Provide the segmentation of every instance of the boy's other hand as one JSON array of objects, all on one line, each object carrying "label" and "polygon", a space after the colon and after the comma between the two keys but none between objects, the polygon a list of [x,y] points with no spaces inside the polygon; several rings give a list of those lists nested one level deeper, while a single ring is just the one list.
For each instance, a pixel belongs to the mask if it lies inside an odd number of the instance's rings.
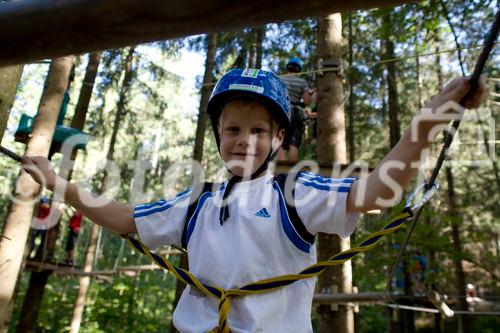
[{"label": "boy's other hand", "polygon": [[317,114],[316,112],[312,112],[308,110],[306,110],[306,115],[308,119],[315,119],[317,118]]},{"label": "boy's other hand", "polygon": [[25,171],[39,184],[43,185],[50,190],[54,190],[55,182],[57,176],[53,169],[51,164],[47,158],[42,156],[33,156],[29,157],[25,156],[21,160],[22,166]]},{"label": "boy's other hand", "polygon": [[[458,103],[467,95],[471,87],[469,79],[465,77],[457,77],[450,81],[441,92],[430,101],[427,107],[433,110],[435,110],[444,104],[450,101]],[[481,75],[478,86],[474,93],[465,101],[464,107],[468,109],[478,108],[483,103],[487,96],[487,92],[486,79],[484,75]]]},{"label": "boy's other hand", "polygon": [[[449,82],[444,89],[427,104],[426,108],[422,109],[422,112],[413,119],[412,124],[413,131],[417,134],[417,140],[428,144],[434,141],[435,137],[445,129],[445,125],[449,124],[450,121],[461,118],[463,107],[459,105],[460,101],[467,95],[471,87],[469,79],[465,77],[457,77]],[[468,97],[464,104],[465,108],[476,108],[482,104],[487,96],[487,89],[485,77],[481,76],[476,90]]]}]

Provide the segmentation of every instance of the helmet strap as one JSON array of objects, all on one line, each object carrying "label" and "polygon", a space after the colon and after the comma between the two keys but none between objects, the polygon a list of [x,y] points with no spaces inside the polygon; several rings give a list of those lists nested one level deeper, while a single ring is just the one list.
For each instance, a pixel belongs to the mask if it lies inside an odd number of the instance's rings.
[{"label": "helmet strap", "polygon": [[[235,184],[240,182],[243,178],[239,176],[233,174],[233,176],[229,180],[227,185],[224,191],[220,210],[219,219],[221,226],[229,217],[228,198]],[[265,160],[250,177],[251,180],[255,179],[259,175],[263,172],[268,169],[270,163],[276,156],[279,150],[279,148],[274,151],[272,146]],[[229,169],[227,170],[232,173]]]}]

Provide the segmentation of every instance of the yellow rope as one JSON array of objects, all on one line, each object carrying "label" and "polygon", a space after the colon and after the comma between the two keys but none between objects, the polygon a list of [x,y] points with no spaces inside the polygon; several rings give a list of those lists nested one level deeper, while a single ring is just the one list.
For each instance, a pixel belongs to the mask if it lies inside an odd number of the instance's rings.
[{"label": "yellow rope", "polygon": [[126,234],[120,235],[129,241],[132,246],[142,253],[150,257],[160,267],[173,273],[175,277],[185,283],[195,287],[204,294],[215,298],[219,300],[219,317],[218,326],[206,333],[229,333],[230,331],[228,320],[228,316],[230,309],[232,298],[248,295],[267,293],[284,287],[296,281],[309,278],[316,277],[329,267],[341,264],[350,259],[359,253],[367,251],[373,248],[384,235],[395,232],[401,228],[403,224],[412,214],[409,209],[405,209],[401,214],[395,217],[380,230],[369,235],[355,247],[341,252],[333,256],[329,259],[325,261],[319,262],[308,267],[296,274],[289,274],[261,280],[248,284],[237,289],[230,289],[226,290],[220,287],[204,284],[188,271],[184,269],[172,265],[167,259],[156,254],[138,240]]}]

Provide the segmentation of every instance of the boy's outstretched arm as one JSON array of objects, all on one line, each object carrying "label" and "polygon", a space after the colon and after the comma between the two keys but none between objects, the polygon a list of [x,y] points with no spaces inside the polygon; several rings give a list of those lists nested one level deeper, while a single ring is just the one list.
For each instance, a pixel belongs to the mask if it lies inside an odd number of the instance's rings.
[{"label": "boy's outstretched arm", "polygon": [[[458,117],[460,113],[460,108],[455,107],[470,90],[470,83],[465,77],[459,77],[451,81],[437,96],[432,99],[419,115],[413,118],[410,126],[405,132],[400,140],[367,178],[358,180],[353,184],[347,199],[347,212],[364,212],[375,209],[383,209],[393,206],[398,202],[403,191],[415,176],[420,164],[422,152],[431,145],[435,138],[445,127],[450,121]],[[479,86],[475,92],[465,103],[465,108],[476,108],[483,102],[487,94],[485,78],[481,77]]]},{"label": "boy's outstretched arm", "polygon": [[21,161],[24,169],[28,172],[37,183],[44,184],[46,188],[52,191],[62,189],[64,200],[69,204],[81,212],[85,216],[95,223],[101,226],[121,234],[137,232],[134,220],[132,208],[121,203],[97,196],[88,191],[73,184],[60,177],[54,172],[50,163],[45,157],[37,156],[33,157],[23,157]]}]

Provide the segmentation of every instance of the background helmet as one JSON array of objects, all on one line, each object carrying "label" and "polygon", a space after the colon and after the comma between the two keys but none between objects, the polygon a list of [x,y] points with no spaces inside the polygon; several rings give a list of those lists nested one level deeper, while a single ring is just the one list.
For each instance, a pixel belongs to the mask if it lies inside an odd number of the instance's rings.
[{"label": "background helmet", "polygon": [[291,112],[290,101],[285,84],[273,73],[269,71],[258,69],[234,69],[228,72],[219,80],[214,88],[207,106],[207,112],[211,119],[213,129],[218,147],[220,143],[217,126],[220,115],[225,104],[230,100],[241,96],[253,98],[264,105],[273,117],[286,132],[289,132],[291,117]]},{"label": "background helmet", "polygon": [[302,70],[303,65],[301,59],[297,57],[293,57],[289,59],[286,65],[287,68],[292,67],[292,66],[298,68],[299,71]]}]

